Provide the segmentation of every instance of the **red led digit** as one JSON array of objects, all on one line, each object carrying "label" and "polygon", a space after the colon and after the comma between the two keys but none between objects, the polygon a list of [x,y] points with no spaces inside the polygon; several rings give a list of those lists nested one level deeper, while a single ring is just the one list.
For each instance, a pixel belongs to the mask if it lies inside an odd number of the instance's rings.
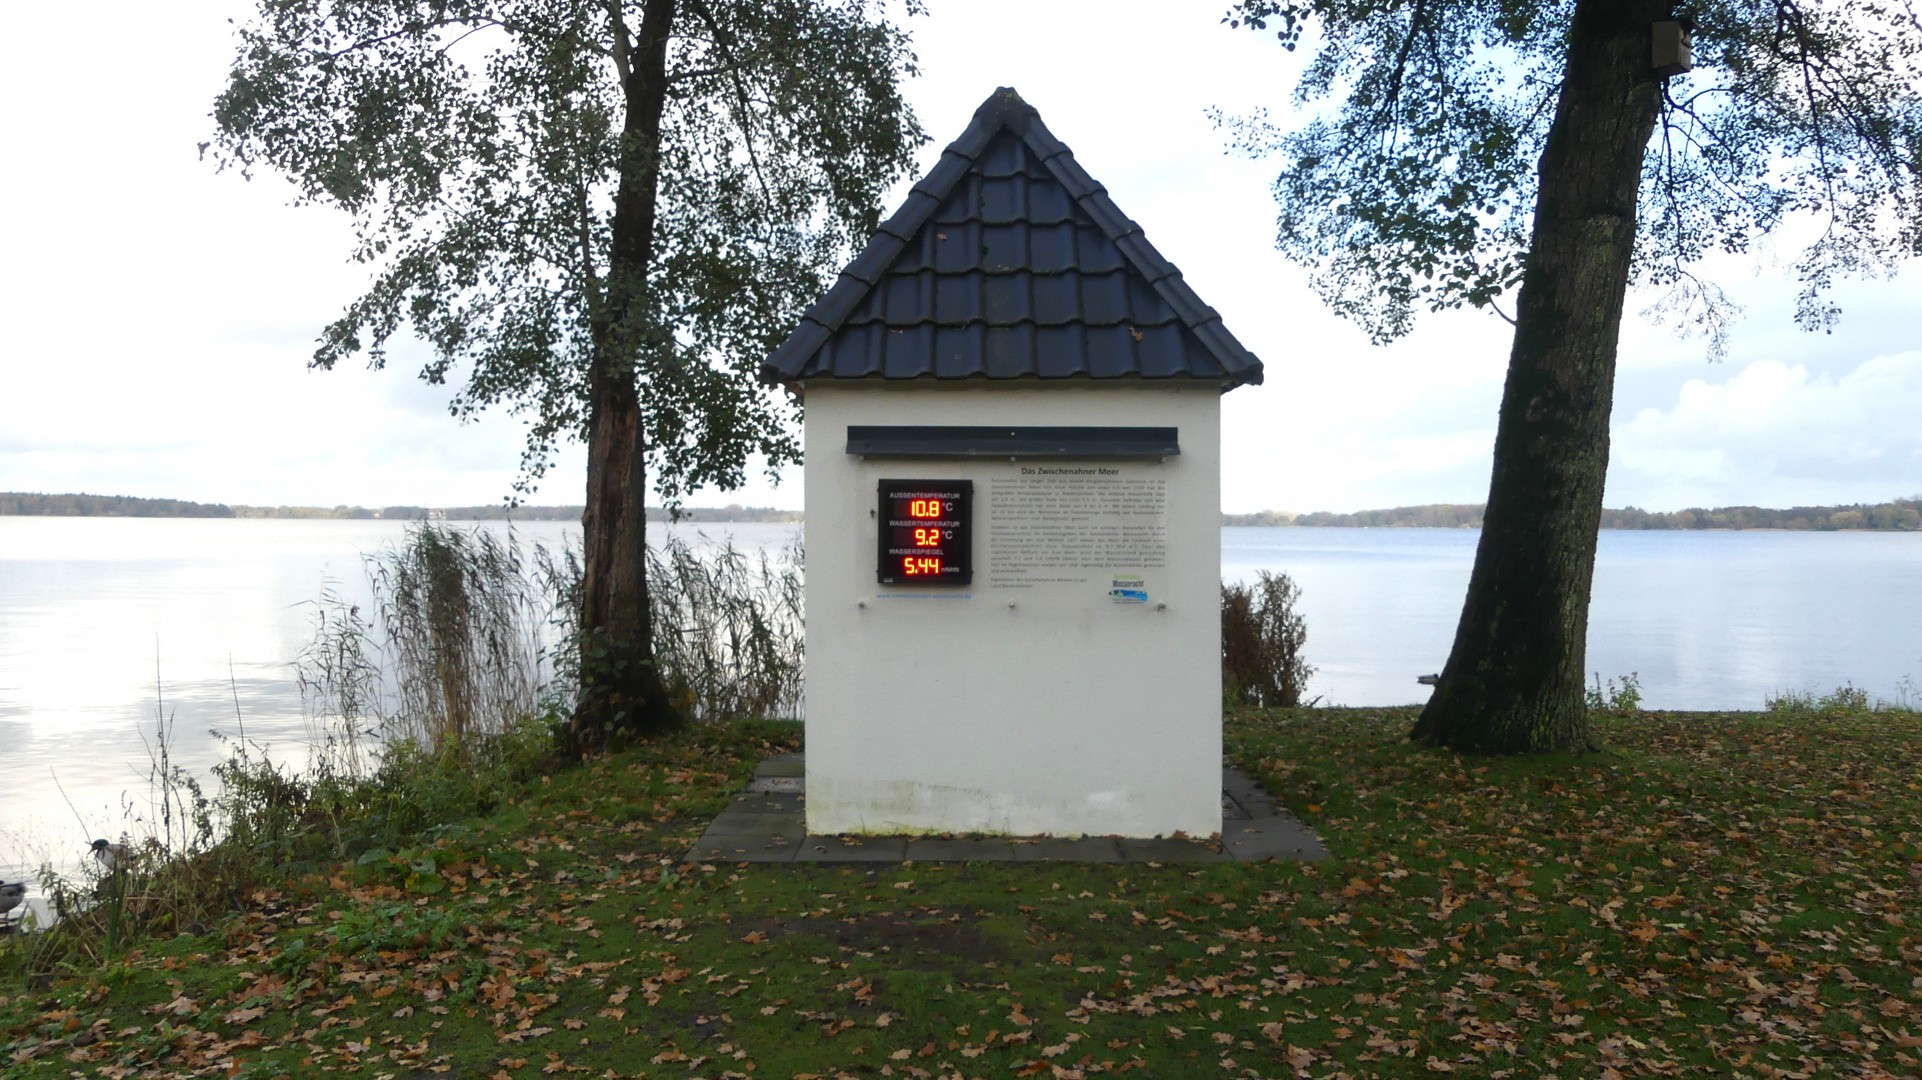
[{"label": "red led digit", "polygon": [[933,528],[914,528],[914,542],[917,547],[940,547],[941,535],[941,530]]},{"label": "red led digit", "polygon": [[919,519],[935,519],[941,517],[941,501],[932,499],[910,499],[909,517]]}]

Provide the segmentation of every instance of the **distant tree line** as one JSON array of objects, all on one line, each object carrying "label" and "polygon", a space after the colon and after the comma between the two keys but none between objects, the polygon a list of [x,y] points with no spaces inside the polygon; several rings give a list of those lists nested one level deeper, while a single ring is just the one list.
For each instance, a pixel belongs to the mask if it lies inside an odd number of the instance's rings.
[{"label": "distant tree line", "polygon": [[[483,520],[580,521],[582,506],[480,506],[454,507],[392,506],[372,509],[358,506],[313,507],[204,504],[180,500],[73,494],[0,493],[0,516],[56,516],[422,520],[475,521]],[[1602,528],[1630,530],[1739,529],[1922,531],[1922,495],[1886,503],[1795,507],[1781,509],[1741,506],[1653,512],[1632,507],[1604,510]],[[1225,526],[1319,526],[1393,528],[1480,528],[1483,508],[1480,504],[1432,504],[1340,514],[1321,512],[1301,514],[1269,510],[1246,514],[1222,514]],[[720,508],[681,508],[678,520],[691,523],[801,523],[803,512],[731,504]],[[668,521],[670,513],[661,507],[646,507],[648,521]]]},{"label": "distant tree line", "polygon": [[1617,510],[1604,510],[1603,529],[1751,529],[1758,528],[1796,530],[1922,530],[1922,495],[1887,503],[1826,506],[1803,506],[1784,509],[1771,509],[1748,506],[1724,507],[1712,509],[1692,508],[1666,513],[1644,511],[1633,507]]},{"label": "distant tree line", "polygon": [[[483,520],[552,521],[581,521],[583,506],[478,506],[435,508],[420,506],[393,506],[374,508],[355,506],[316,507],[204,504],[181,500],[73,494],[0,493],[0,516],[48,516],[325,519],[478,521]],[[774,523],[801,522],[802,512],[733,505],[719,508],[681,508],[678,520],[693,523]],[[649,505],[645,510],[649,521],[670,521],[669,510]]]},{"label": "distant tree line", "polygon": [[231,518],[236,516],[235,510],[225,505],[196,503],[187,501],[79,494],[0,493],[0,516],[168,517]]},{"label": "distant tree line", "polygon": [[[1809,506],[1773,509],[1750,506],[1687,509],[1669,512],[1652,512],[1633,507],[1603,510],[1601,528],[1630,530],[1769,529],[1813,531],[1858,530],[1922,531],[1922,495],[1880,504]],[[1482,505],[1435,504],[1339,514],[1320,512],[1303,514],[1269,511],[1247,514],[1223,514],[1224,526],[1283,526],[1478,528],[1482,525]]]}]

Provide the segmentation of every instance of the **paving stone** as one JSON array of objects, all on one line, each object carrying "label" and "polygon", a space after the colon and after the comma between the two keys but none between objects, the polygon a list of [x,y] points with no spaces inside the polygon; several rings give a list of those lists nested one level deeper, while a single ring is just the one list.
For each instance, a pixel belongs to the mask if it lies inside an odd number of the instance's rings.
[{"label": "paving stone", "polygon": [[782,793],[799,794],[805,791],[805,779],[798,776],[756,776],[749,784],[746,790],[751,793]]},{"label": "paving stone", "polygon": [[915,838],[906,843],[905,858],[920,861],[1011,861],[1015,859],[1014,842],[1006,839],[971,839]]},{"label": "paving stone", "polygon": [[804,838],[795,856],[796,862],[899,862],[905,858],[907,837],[850,837],[811,835]]},{"label": "paving stone", "polygon": [[1225,818],[1223,824],[1223,847],[1236,861],[1255,861],[1267,859],[1318,861],[1329,858],[1330,854],[1314,832],[1296,818],[1257,781],[1239,769],[1228,766],[1223,772],[1224,791],[1250,815],[1244,820]]},{"label": "paving stone", "polygon": [[735,796],[726,812],[770,813],[788,814],[800,821],[805,815],[805,797],[799,794],[785,793],[750,793]]},{"label": "paving stone", "polygon": [[772,863],[790,863],[801,846],[801,840],[789,840],[784,837],[747,834],[717,836],[707,833],[696,843],[685,859],[690,862],[713,861]]},{"label": "paving stone", "polygon": [[1329,857],[1327,850],[1310,830],[1291,818],[1272,817],[1247,821],[1223,821],[1223,847],[1235,861],[1257,861],[1271,859],[1286,859],[1304,861],[1320,861]]},{"label": "paving stone", "polygon": [[730,809],[717,816],[710,824],[704,836],[725,835],[761,834],[769,837],[784,836],[797,841],[806,835],[805,823],[797,816],[790,814],[737,812]]},{"label": "paving stone", "polygon": [[800,754],[783,754],[761,763],[749,792],[741,794],[712,823],[688,855],[689,860],[725,860],[755,862],[897,862],[906,859],[934,862],[980,860],[1180,863],[1276,859],[1317,860],[1330,857],[1321,841],[1255,780],[1237,768],[1225,767],[1222,774],[1222,851],[1215,851],[1208,842],[1183,839],[1119,839],[1111,837],[946,839],[923,837],[809,836],[805,833],[804,763]]},{"label": "paving stone", "polygon": [[1045,837],[1031,840],[1019,839],[1014,843],[1015,861],[1116,862],[1122,861],[1122,854],[1116,838],[1109,837],[1053,838]]},{"label": "paving stone", "polygon": [[1164,863],[1183,863],[1228,861],[1230,857],[1223,853],[1212,850],[1204,844],[1195,840],[1163,838],[1156,839],[1120,838],[1118,842],[1124,861],[1135,863],[1151,862]]}]

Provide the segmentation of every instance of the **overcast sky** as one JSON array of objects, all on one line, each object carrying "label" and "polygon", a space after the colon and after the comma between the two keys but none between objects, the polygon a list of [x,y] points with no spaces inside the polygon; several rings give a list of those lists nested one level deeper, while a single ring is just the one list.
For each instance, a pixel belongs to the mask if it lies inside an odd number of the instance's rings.
[{"label": "overcast sky", "polygon": [[[458,505],[496,503],[511,489],[521,444],[519,421],[505,414],[462,426],[446,415],[447,390],[422,384],[408,362],[383,371],[307,372],[314,336],[364,284],[338,213],[290,206],[282,180],[217,174],[195,154],[233,49],[228,18],[245,18],[246,3],[191,0],[158,8],[113,0],[86,15],[87,26],[121,28],[107,54],[79,47],[73,10],[55,4],[14,5],[0,49],[0,143],[9,149],[0,178],[0,491],[76,491],[254,504]],[[1383,349],[1325,311],[1273,245],[1272,165],[1228,156],[1205,110],[1286,109],[1294,59],[1265,39],[1218,24],[1226,0],[1174,3],[930,0],[931,15],[911,21],[924,74],[906,89],[934,142],[922,154],[929,165],[996,85],[1015,86],[1266,366],[1266,384],[1233,391],[1224,403],[1224,510],[1339,510],[1483,499],[1509,327],[1479,312],[1426,318],[1409,338]],[[1725,362],[1708,363],[1703,345],[1635,317],[1652,298],[1631,296],[1621,352],[1607,503],[1665,510],[1696,505],[1873,502],[1922,491],[1922,271],[1839,289],[1844,321],[1832,336],[1802,334],[1790,320],[1795,285],[1779,263],[1752,259],[1711,268],[1745,308]],[[798,472],[786,482],[696,497],[694,504],[802,505]],[[534,502],[578,503],[585,475],[578,446],[550,474]]]}]

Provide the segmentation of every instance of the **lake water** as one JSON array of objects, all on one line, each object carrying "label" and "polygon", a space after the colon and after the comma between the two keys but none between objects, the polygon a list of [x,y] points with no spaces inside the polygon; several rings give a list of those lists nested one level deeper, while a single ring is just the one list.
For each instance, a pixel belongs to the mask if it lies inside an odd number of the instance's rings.
[{"label": "lake water", "polygon": [[[157,713],[172,718],[178,763],[199,773],[226,754],[212,730],[266,744],[281,758],[301,757],[310,739],[293,676],[293,660],[312,635],[314,600],[328,583],[350,595],[365,595],[361,557],[398,540],[402,523],[377,521],[0,518],[0,879],[48,857],[63,862],[92,836],[117,835],[147,803],[149,755]],[[1829,690],[1845,681],[1893,699],[1922,671],[1922,534],[1739,532],[1603,532],[1592,611],[1588,667],[1607,676],[1638,672],[1649,708],[1755,708],[1781,690]],[[1223,577],[1243,581],[1262,569],[1289,572],[1301,586],[1315,696],[1336,704],[1403,704],[1426,697],[1415,676],[1440,670],[1453,634],[1478,535],[1472,530],[1230,528],[1223,530]],[[779,548],[795,536],[796,525],[732,524],[675,527],[698,544],[729,536],[748,549]],[[521,539],[556,546],[576,525],[541,521],[513,527]]]}]

